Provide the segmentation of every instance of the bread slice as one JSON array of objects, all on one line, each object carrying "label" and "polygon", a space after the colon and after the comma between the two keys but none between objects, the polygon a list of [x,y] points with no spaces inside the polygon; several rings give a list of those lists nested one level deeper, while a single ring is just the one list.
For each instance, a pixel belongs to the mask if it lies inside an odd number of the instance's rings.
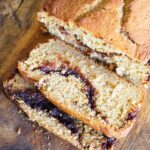
[{"label": "bread slice", "polygon": [[[119,75],[126,78],[131,81],[135,84],[147,83],[148,77],[150,74],[150,51],[149,49],[150,45],[150,41],[149,43],[149,47],[145,45],[141,45],[137,43],[129,37],[128,32],[122,26],[125,16],[129,16],[124,11],[130,10],[130,6],[127,10],[128,2],[125,5],[123,0],[119,0],[99,1],[96,4],[96,0],[79,0],[75,1],[67,0],[55,0],[55,2],[51,0],[47,0],[44,7],[44,10],[38,13],[38,20],[44,24],[48,29],[50,33],[56,36],[82,50],[87,55],[92,57],[105,64],[111,68]],[[133,37],[137,37],[139,32],[144,31],[148,31],[150,35],[149,30],[145,30],[143,26],[139,23],[141,18],[136,14],[139,20],[137,25],[139,27],[139,31],[133,34]],[[142,8],[142,14],[146,11],[145,16],[149,12],[148,9],[144,10]],[[149,20],[146,16],[144,21],[148,25]],[[142,5],[143,1],[137,3]],[[131,27],[132,33],[135,31]],[[143,40],[148,41],[142,36]],[[150,4],[146,7],[150,8]],[[131,17],[134,18],[135,14]],[[134,22],[134,28],[136,25]],[[144,4],[147,5],[147,3]]]},{"label": "bread slice", "polygon": [[143,100],[143,95],[142,88],[140,89],[131,83],[126,80],[119,77],[115,74],[111,72],[104,67],[99,65],[92,60],[82,54],[79,50],[72,47],[68,45],[61,41],[52,39],[48,42],[39,46],[31,52],[28,59],[24,61],[18,63],[18,68],[21,74],[26,78],[31,80],[48,99],[58,107],[62,109],[69,114],[74,116],[95,129],[99,131],[102,130],[107,136],[120,138],[126,136],[130,130],[135,120],[136,115],[140,107]]},{"label": "bread slice", "polygon": [[107,138],[102,132],[98,132],[94,130],[90,127],[84,124],[80,121],[71,116],[70,116],[59,109],[55,106],[49,101],[38,91],[36,87],[31,84],[23,79],[19,74],[15,74],[14,77],[4,83],[4,86],[7,93],[12,99],[13,100],[17,101],[18,104],[23,111],[28,115],[29,119],[38,123],[38,124],[59,137],[67,141],[80,149],[87,150],[91,150],[100,149],[104,150],[108,149],[112,149],[112,147],[115,142],[115,138]]}]

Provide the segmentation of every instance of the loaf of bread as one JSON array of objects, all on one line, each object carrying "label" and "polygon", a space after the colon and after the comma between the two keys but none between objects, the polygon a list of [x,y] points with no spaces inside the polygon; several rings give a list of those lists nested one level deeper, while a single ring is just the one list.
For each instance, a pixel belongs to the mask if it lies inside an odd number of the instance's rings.
[{"label": "loaf of bread", "polygon": [[44,24],[48,29],[50,33],[59,37],[63,40],[71,44],[80,49],[89,56],[94,58],[100,62],[106,65],[114,71],[119,75],[126,78],[131,81],[135,84],[147,83],[149,79],[150,75],[150,39],[149,41],[150,33],[149,25],[150,15],[149,11],[150,7],[150,3],[149,0],[134,0],[130,1],[118,0],[108,0],[110,1],[102,0],[47,0],[42,11],[38,13],[38,20]]},{"label": "loaf of bread", "polygon": [[109,138],[105,136],[102,132],[98,132],[94,130],[90,127],[84,124],[80,121],[70,116],[59,109],[55,106],[40,93],[37,88],[28,82],[23,79],[19,74],[15,74],[12,78],[4,83],[4,86],[7,93],[12,99],[13,100],[15,100],[22,110],[28,115],[29,119],[38,123],[38,124],[59,137],[71,143],[80,149],[85,150],[97,150],[95,149],[103,150],[112,149],[112,147],[115,142],[115,138]]},{"label": "loaf of bread", "polygon": [[72,47],[73,46],[68,45],[61,41],[52,39],[48,42],[40,45],[30,53],[29,58],[25,60],[18,63],[18,68],[20,72],[24,78],[28,79],[35,84],[42,93],[53,103],[67,113],[81,120],[98,131],[102,130],[106,135],[110,137],[114,137],[118,138],[126,136],[130,130],[136,117],[136,115],[140,107],[143,100],[143,91],[133,84],[111,72],[102,65],[97,65],[97,63],[90,59],[86,56],[82,54],[79,50]]}]

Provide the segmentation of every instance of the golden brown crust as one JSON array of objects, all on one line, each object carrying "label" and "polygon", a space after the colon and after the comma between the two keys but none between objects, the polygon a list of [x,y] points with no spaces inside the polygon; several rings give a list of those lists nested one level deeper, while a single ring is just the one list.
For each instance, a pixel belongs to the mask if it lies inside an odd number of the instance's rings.
[{"label": "golden brown crust", "polygon": [[128,34],[131,39],[138,45],[140,46],[138,48],[137,46],[136,57],[146,62],[150,59],[150,29],[149,25],[150,19],[150,1],[148,0],[134,0],[130,5],[130,13],[126,23],[124,25],[124,29]]},{"label": "golden brown crust", "polygon": [[136,53],[136,58],[140,59],[140,61],[141,59],[143,63],[149,66],[150,69],[150,46],[140,45],[137,50]]},{"label": "golden brown crust", "polygon": [[[83,14],[82,9],[88,4],[90,5],[94,0],[67,0],[55,0],[52,4],[52,0],[48,0],[48,1],[44,10],[48,11],[50,15],[55,17],[61,19],[66,22],[72,21],[73,22],[80,27],[91,33],[98,38],[102,38],[107,42],[113,45],[124,53],[130,57],[134,59],[139,60],[146,64],[150,58],[150,42],[149,38],[150,32],[149,25],[150,15],[149,10],[150,6],[150,2],[147,0],[134,0],[131,4],[130,11],[126,22],[123,26],[122,20],[125,18],[124,13],[125,0],[111,0],[103,1],[86,13]],[[140,9],[140,14],[139,12]]]},{"label": "golden brown crust", "polygon": [[[123,8],[123,0],[113,0],[109,2],[105,4],[104,4],[98,9],[88,14],[83,18],[82,18],[76,22],[78,25],[78,26],[83,28],[89,32],[93,33],[97,38],[101,38],[104,39],[111,44],[112,44],[119,49],[123,50],[126,53],[130,56],[135,56],[136,49],[136,45],[133,42],[126,38],[126,36],[122,33],[121,32],[121,27],[122,11],[121,11]],[[130,53],[132,52],[132,54]],[[132,48],[132,51],[131,50]]]},{"label": "golden brown crust", "polygon": [[[150,46],[150,38],[149,40],[150,34],[150,29],[149,25],[150,15],[149,9],[150,11],[150,1],[148,0],[134,0],[130,5],[130,13],[126,23],[125,22],[124,28],[129,34],[129,35],[134,41],[140,45]],[[140,14],[139,12],[140,9]]]},{"label": "golden brown crust", "polygon": [[[91,119],[84,116],[79,113],[72,110],[67,107],[62,103],[60,103],[55,99],[54,99],[50,96],[51,95],[45,92],[45,91],[40,89],[40,90],[44,96],[48,99],[55,105],[59,108],[63,110],[65,112],[77,118],[82,121],[86,124],[90,126],[94,129],[98,131],[103,131],[105,135],[107,135],[109,137],[114,137],[118,139],[119,139],[128,135],[128,134],[132,128],[136,118],[132,119],[133,120],[128,120],[126,124],[123,127],[119,128],[115,128],[110,126],[107,126],[103,124],[96,119]],[[21,75],[26,79],[33,83],[37,82],[33,79],[28,77],[27,73],[23,71],[22,71],[20,62],[19,64],[18,62],[18,68]],[[142,92],[140,101],[137,107],[136,108],[132,108],[132,112],[137,112],[140,108],[143,102],[144,98],[144,92],[142,87]]]},{"label": "golden brown crust", "polygon": [[95,0],[48,0],[45,2],[44,9],[44,10],[49,12],[50,15],[54,15],[54,16],[63,20],[67,22],[69,20],[73,20],[80,11],[85,5],[89,4]]}]

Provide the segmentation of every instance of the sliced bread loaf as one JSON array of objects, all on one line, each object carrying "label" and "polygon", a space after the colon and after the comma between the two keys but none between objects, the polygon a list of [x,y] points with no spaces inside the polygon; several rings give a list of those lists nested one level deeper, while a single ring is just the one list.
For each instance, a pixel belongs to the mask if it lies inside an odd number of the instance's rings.
[{"label": "sliced bread loaf", "polygon": [[4,83],[4,86],[7,93],[11,98],[13,100],[15,100],[22,110],[28,115],[30,120],[37,122],[38,124],[59,137],[71,143],[80,149],[85,150],[97,150],[95,149],[103,150],[112,149],[112,147],[115,142],[115,138],[107,138],[102,132],[98,132],[94,130],[90,127],[84,124],[80,121],[70,116],[59,109],[55,106],[40,93],[35,86],[26,81],[18,74],[17,73],[14,77]]},{"label": "sliced bread loaf", "polygon": [[[44,10],[38,13],[38,20],[44,24],[48,29],[50,33],[59,37],[63,40],[79,48],[86,54],[96,59],[105,64],[111,68],[119,75],[125,77],[129,80],[136,84],[147,83],[148,77],[150,74],[150,43],[147,38],[150,33],[148,28],[149,24],[149,13],[148,8],[150,8],[149,2],[138,1],[134,0],[132,1],[132,5],[130,6],[131,1],[115,0],[103,1],[91,0],[79,0],[75,1],[57,0],[53,1],[51,0],[47,0],[44,7]],[[141,9],[141,13],[143,16],[138,15],[139,13],[135,10],[138,4]],[[144,26],[139,23],[143,17],[144,18]],[[127,20],[127,16],[130,16],[129,21],[124,24],[124,20]],[[142,31],[144,31],[145,36],[142,36]],[[131,31],[132,38],[129,36]],[[135,33],[133,28],[137,29]]]},{"label": "sliced bread loaf", "polygon": [[106,135],[111,137],[113,136],[119,138],[127,135],[131,128],[136,117],[136,115],[140,107],[143,100],[143,91],[131,83],[126,80],[119,77],[115,74],[111,72],[101,65],[97,65],[94,61],[83,55],[81,52],[59,40],[51,40],[46,43],[41,45],[37,48],[33,50],[30,54],[28,59],[19,63],[18,68],[21,74],[26,78],[34,82],[41,92],[53,103],[58,107],[59,107],[69,114],[74,116],[95,129],[99,131],[102,130]]}]

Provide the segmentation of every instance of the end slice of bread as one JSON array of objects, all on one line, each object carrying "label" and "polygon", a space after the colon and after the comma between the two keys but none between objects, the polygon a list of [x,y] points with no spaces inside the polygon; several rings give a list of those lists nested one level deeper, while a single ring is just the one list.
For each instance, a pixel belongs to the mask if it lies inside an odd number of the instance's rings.
[{"label": "end slice of bread", "polygon": [[131,83],[126,80],[119,77],[115,74],[111,72],[101,65],[99,65],[87,57],[83,55],[80,51],[68,45],[61,41],[57,40],[51,40],[46,43],[41,45],[30,53],[29,57],[26,61],[19,62],[18,67],[21,74],[35,84],[44,95],[53,103],[58,107],[69,114],[74,116],[95,129],[99,131],[102,130],[107,136],[119,138],[127,135],[132,127],[139,109],[143,100],[143,91]]},{"label": "end slice of bread", "polygon": [[70,116],[59,109],[43,96],[41,92],[38,91],[36,87],[23,79],[19,74],[15,74],[14,77],[9,80],[4,82],[4,86],[7,94],[11,97],[12,100],[17,102],[17,103],[24,112],[28,115],[29,119],[38,123],[38,124],[59,137],[67,141],[80,149],[85,150],[94,150],[99,149],[104,150],[108,149],[110,150],[115,142],[115,138],[107,138],[102,132],[98,132],[94,130],[80,121],[71,116]]},{"label": "end slice of bread", "polygon": [[[46,5],[52,9],[48,11],[42,11],[38,13],[38,20],[45,25],[45,26],[49,31],[51,34],[56,36],[60,38],[66,42],[73,45],[81,50],[86,54],[91,57],[106,65],[111,69],[113,65],[113,69],[119,76],[127,78],[128,80],[133,82],[133,83],[138,85],[142,83],[147,83],[147,79],[150,74],[150,67],[148,63],[145,65],[140,61],[129,56],[132,55],[142,55],[146,57],[150,56],[148,50],[144,50],[144,47],[143,49],[143,53],[141,54],[138,53],[133,46],[127,48],[128,53],[127,55],[123,49],[123,45],[126,50],[126,45],[128,45],[126,41],[130,41],[124,36],[119,37],[119,38],[115,39],[114,40],[115,36],[119,34],[120,27],[116,27],[114,24],[120,19],[121,14],[116,18],[112,16],[115,12],[113,12],[115,8],[117,12],[118,13],[122,13],[121,8],[118,6],[113,7],[114,5],[111,7],[107,8],[106,11],[108,10],[109,12],[105,14],[101,13],[103,6],[102,8],[97,6],[97,14],[99,11],[99,17],[98,15],[95,21],[94,19],[94,15],[92,19],[92,11],[91,13],[91,17],[86,20],[87,22],[88,23],[84,22],[88,27],[89,24],[89,28],[87,29],[79,25],[73,20],[66,20],[57,14],[57,12],[52,13],[53,9],[55,9],[55,5],[52,4]],[[94,36],[91,31],[96,30],[97,33],[96,24],[98,29],[98,31],[101,35],[104,31],[105,33],[110,39],[119,45],[121,45],[121,50],[117,48],[112,44],[112,45],[106,41],[105,36],[101,38],[99,37]],[[102,18],[101,14],[102,16],[103,14],[105,18]],[[108,20],[110,16],[112,20]],[[113,24],[115,29],[112,29],[113,27],[112,28]],[[115,1],[111,2],[115,4]],[[107,25],[108,26],[108,32],[107,29]],[[106,21],[107,19],[107,23],[106,25]],[[109,26],[109,22],[110,22],[110,26]],[[106,4],[107,6],[107,1]],[[113,10],[110,9],[112,8]],[[92,23],[94,22],[95,24]]]}]

